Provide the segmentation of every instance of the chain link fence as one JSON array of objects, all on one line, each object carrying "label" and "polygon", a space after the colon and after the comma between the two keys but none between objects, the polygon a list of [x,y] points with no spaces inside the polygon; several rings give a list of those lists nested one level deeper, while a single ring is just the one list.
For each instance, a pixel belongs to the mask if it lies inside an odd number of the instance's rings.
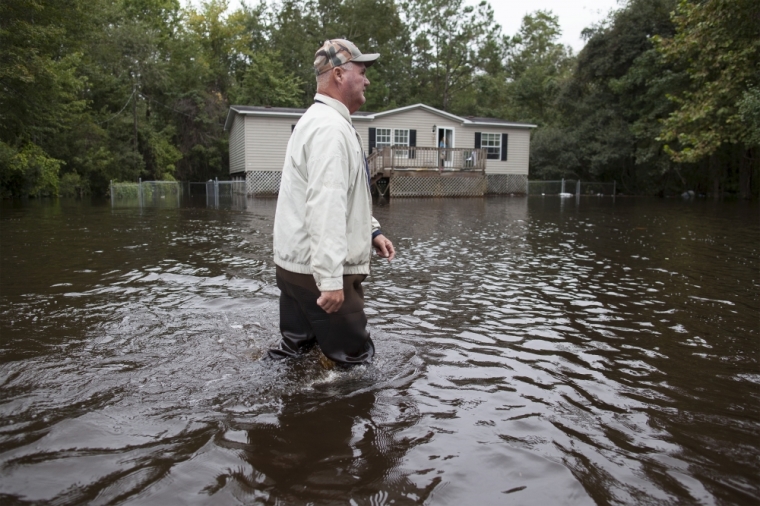
[{"label": "chain link fence", "polygon": [[583,182],[578,180],[562,179],[563,180],[545,181],[528,181],[528,195],[540,195],[579,196],[614,196],[616,193],[616,182],[607,183],[593,182]]},{"label": "chain link fence", "polygon": [[515,194],[519,194],[523,195],[527,193],[528,179],[528,175],[516,174],[489,174],[487,177],[487,193],[494,195]]},{"label": "chain link fence", "polygon": [[183,191],[180,183],[171,181],[142,181],[140,180],[136,183],[117,183],[111,182],[110,189],[111,201],[112,207],[151,207],[168,208],[179,207],[181,202]]},{"label": "chain link fence", "polygon": [[232,181],[227,181],[209,180],[206,184],[206,203],[207,207],[220,208],[243,208],[247,207],[247,186],[246,182],[242,180]]},{"label": "chain link fence", "polygon": [[247,205],[246,181],[242,180],[234,181],[226,181],[210,180],[205,183],[154,181],[145,181],[140,180],[136,183],[111,182],[110,187],[111,207],[141,207],[164,208],[177,208],[183,205],[202,205],[204,199],[207,207],[244,209]]},{"label": "chain link fence", "polygon": [[[452,174],[434,174],[419,175],[403,174],[399,169],[389,178],[382,178],[374,184],[379,194],[394,197],[476,197],[488,194],[497,195],[516,194],[520,195],[599,196],[614,196],[616,192],[616,183],[583,182],[578,180],[528,181],[527,175],[513,174],[497,174],[460,176]],[[112,207],[180,207],[183,200],[200,205],[216,208],[224,207],[243,208],[247,207],[247,196],[276,196],[281,182],[281,173],[274,171],[248,171],[244,179],[229,181],[210,180],[204,183],[156,181],[139,181],[135,183],[111,183],[110,190]]]}]

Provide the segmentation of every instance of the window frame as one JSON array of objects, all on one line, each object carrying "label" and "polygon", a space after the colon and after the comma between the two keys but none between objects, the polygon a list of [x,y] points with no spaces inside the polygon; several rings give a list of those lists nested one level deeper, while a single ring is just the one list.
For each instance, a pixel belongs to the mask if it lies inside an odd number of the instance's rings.
[{"label": "window frame", "polygon": [[[393,129],[393,146],[404,146],[408,148],[410,145],[410,129]],[[402,158],[409,158],[409,150],[407,149],[405,150],[399,150],[395,151],[395,156]],[[403,144],[398,142],[397,132],[405,132],[405,136],[406,140]]]},{"label": "window frame", "polygon": [[[410,147],[411,137],[411,129],[407,128],[375,127],[375,136],[374,147],[379,150],[385,147],[397,147],[402,146],[408,148]],[[409,149],[405,149],[401,150],[394,150],[394,156],[401,158],[409,158]],[[403,133],[405,143],[400,143],[398,135]]]},{"label": "window frame", "polygon": [[480,148],[486,149],[487,159],[492,160],[501,160],[501,134],[497,133],[481,132],[480,143]]},{"label": "window frame", "polygon": [[[393,134],[393,128],[376,128],[375,133],[375,145],[376,149],[381,149],[384,147],[388,147],[392,146]],[[387,142],[379,140],[382,138],[385,138],[385,134],[380,132],[384,132],[387,131]]]}]

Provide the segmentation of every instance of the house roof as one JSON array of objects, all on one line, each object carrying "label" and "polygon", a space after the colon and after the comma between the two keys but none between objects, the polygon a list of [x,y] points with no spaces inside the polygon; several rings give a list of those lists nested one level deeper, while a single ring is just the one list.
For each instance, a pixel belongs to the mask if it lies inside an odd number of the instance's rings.
[{"label": "house roof", "polygon": [[[432,113],[460,123],[464,126],[495,126],[519,128],[536,128],[537,125],[527,123],[515,122],[501,119],[470,116],[462,117],[420,103],[377,113],[358,111],[351,115],[353,120],[370,121],[375,119],[416,109],[422,109]],[[300,118],[306,110],[301,108],[291,108],[260,106],[231,105],[226,119],[224,129],[229,131],[235,114],[258,116],[287,117]]]}]

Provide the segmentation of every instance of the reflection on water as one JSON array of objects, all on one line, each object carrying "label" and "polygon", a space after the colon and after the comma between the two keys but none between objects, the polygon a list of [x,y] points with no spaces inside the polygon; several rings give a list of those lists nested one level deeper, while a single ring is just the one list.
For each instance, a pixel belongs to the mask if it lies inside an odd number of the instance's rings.
[{"label": "reflection on water", "polygon": [[111,207],[109,203],[3,203],[0,227],[0,498],[4,503],[263,504],[594,504],[625,503],[754,504],[760,497],[760,370],[758,366],[760,229],[757,204],[585,198],[533,198],[446,199],[401,199],[378,203],[374,212],[398,247],[399,258],[389,265],[376,259],[366,288],[371,331],[378,353],[374,364],[343,371],[322,369],[315,352],[299,362],[274,363],[257,360],[278,340],[271,230],[276,200],[251,200],[244,206]]}]

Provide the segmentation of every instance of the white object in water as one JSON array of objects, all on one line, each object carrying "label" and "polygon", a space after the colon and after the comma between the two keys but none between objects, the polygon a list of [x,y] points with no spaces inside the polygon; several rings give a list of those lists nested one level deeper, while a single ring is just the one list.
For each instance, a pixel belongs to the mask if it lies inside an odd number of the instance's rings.
[{"label": "white object in water", "polygon": [[575,196],[571,193],[564,192],[559,194],[560,197],[570,197]]}]

